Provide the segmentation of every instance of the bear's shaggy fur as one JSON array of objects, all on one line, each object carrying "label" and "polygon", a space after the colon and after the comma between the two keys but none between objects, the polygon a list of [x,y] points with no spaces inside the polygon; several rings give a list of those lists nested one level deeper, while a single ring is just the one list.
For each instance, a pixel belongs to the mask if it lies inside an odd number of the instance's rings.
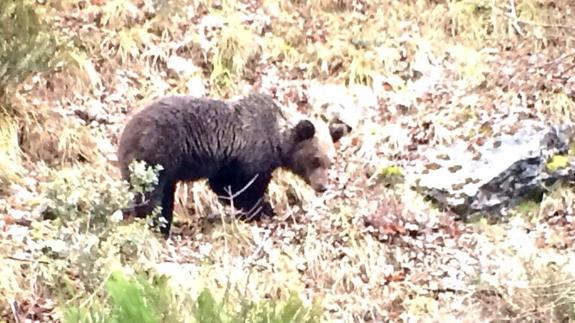
[{"label": "bear's shaggy fur", "polygon": [[271,207],[262,199],[275,169],[282,168],[290,170],[303,179],[318,192],[327,190],[327,173],[331,160],[319,150],[313,122],[304,119],[292,126],[270,96],[259,94],[252,94],[237,101],[229,102],[213,99],[202,99],[183,96],[172,96],[161,98],[135,114],[127,124],[119,141],[118,158],[123,178],[129,180],[129,164],[135,160],[144,161],[149,165],[161,165],[158,186],[146,197],[147,202],[133,207],[136,216],[143,217],[150,213],[158,204],[162,205],[162,215],[168,224],[160,229],[167,236],[171,226],[175,191],[177,182],[207,178],[209,187],[219,196],[222,202],[230,203],[228,187],[234,195],[233,202],[234,207],[250,214],[250,217],[257,217],[262,213],[272,213]]}]

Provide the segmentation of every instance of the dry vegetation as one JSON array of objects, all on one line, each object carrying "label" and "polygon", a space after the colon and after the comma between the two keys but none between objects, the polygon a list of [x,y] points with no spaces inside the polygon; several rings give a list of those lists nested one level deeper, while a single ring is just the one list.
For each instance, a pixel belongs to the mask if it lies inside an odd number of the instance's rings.
[{"label": "dry vegetation", "polygon": [[[341,0],[293,1],[115,0],[28,2],[45,21],[57,47],[37,46],[33,51],[40,59],[18,51],[0,58],[0,280],[0,313],[3,321],[62,321],[67,308],[90,308],[96,313],[109,311],[104,285],[114,272],[146,273],[151,281],[162,272],[172,277],[169,291],[156,297],[165,322],[192,321],[195,300],[204,288],[236,308],[247,301],[284,300],[294,292],[307,305],[317,302],[326,322],[403,321],[507,321],[560,322],[575,321],[574,192],[569,183],[555,186],[540,204],[527,203],[508,220],[498,224],[458,222],[450,212],[438,209],[401,183],[390,185],[390,180],[424,146],[478,136],[483,121],[515,113],[507,106],[523,106],[532,117],[558,121],[575,121],[575,7],[571,0],[445,0],[379,1]],[[311,83],[343,84],[356,99],[359,126],[337,146],[338,155],[332,174],[335,187],[319,197],[292,175],[278,171],[269,192],[279,217],[259,223],[210,220],[212,215],[226,213],[203,183],[179,185],[175,235],[166,242],[138,222],[126,225],[114,223],[115,211],[129,200],[114,163],[117,138],[128,116],[154,98],[175,92],[229,98],[255,89],[274,94],[284,107],[315,115],[326,113],[321,106],[308,104]],[[34,68],[22,78],[6,79],[4,67],[33,62],[50,68]],[[340,97],[343,93],[324,93],[328,97]]]}]

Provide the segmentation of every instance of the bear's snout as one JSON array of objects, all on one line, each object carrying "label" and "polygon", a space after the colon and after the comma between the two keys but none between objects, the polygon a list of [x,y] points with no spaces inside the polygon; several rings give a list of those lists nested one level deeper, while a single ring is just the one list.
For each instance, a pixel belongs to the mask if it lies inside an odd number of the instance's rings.
[{"label": "bear's snout", "polygon": [[313,190],[319,193],[323,193],[329,189],[329,182],[327,170],[326,168],[318,167],[311,171],[307,176],[306,182],[311,186]]},{"label": "bear's snout", "polygon": [[323,183],[321,183],[314,186],[314,190],[319,193],[322,193],[328,190],[328,188],[327,184]]}]

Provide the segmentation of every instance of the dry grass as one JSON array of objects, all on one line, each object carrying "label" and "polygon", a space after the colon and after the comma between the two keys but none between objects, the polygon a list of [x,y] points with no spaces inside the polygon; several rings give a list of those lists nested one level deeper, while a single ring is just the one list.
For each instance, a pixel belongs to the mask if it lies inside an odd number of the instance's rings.
[{"label": "dry grass", "polygon": [[16,182],[20,180],[20,173],[22,172],[21,157],[21,153],[18,141],[18,125],[16,120],[2,112],[0,112],[0,184],[4,184],[12,182]]},{"label": "dry grass", "polygon": [[550,120],[552,120],[557,123],[564,123],[573,122],[575,119],[575,101],[568,96],[563,90],[557,93],[549,93],[547,94],[536,103],[535,107],[539,114],[549,116]]},{"label": "dry grass", "polygon": [[[480,276],[475,297],[487,317],[494,317],[498,319],[511,318],[515,321],[544,321],[548,320],[557,321],[573,320],[575,316],[573,305],[575,301],[575,290],[572,285],[575,280],[575,273],[573,269],[573,254],[563,251],[559,244],[554,247],[542,247],[540,241],[541,237],[537,237],[525,231],[521,218],[517,218],[510,229],[505,231],[488,229],[485,236],[493,240],[482,241],[483,248],[489,248],[489,252],[497,255],[498,263],[488,262],[484,263],[485,269]],[[562,239],[551,232],[546,238],[551,246],[554,239]]]},{"label": "dry grass", "polygon": [[25,119],[21,135],[23,144],[20,146],[28,158],[33,161],[43,161],[51,165],[63,165],[80,162],[95,162],[98,151],[93,137],[89,130],[78,122],[49,112],[38,113]]},{"label": "dry grass", "polygon": [[220,34],[215,36],[215,44],[213,48],[208,49],[207,58],[211,65],[210,81],[213,89],[214,95],[220,96],[225,95],[229,90],[242,91],[235,86],[239,78],[250,78],[250,74],[254,72],[256,61],[260,51],[259,46],[256,41],[256,35],[241,22],[241,17],[236,14],[232,10],[222,12],[221,16],[215,16],[225,22]]}]

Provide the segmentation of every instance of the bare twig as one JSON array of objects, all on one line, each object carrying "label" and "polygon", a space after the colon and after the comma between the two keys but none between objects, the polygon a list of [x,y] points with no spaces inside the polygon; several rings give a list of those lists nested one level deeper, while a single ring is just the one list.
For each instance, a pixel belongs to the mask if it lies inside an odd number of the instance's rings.
[{"label": "bare twig", "polygon": [[261,212],[263,208],[262,203],[262,199],[259,199],[257,203],[249,210],[246,213],[245,211],[245,215],[248,217],[246,218],[249,222],[251,220]]},{"label": "bare twig", "polygon": [[556,64],[562,61],[571,57],[575,56],[575,52],[571,53],[568,53],[564,54],[559,57],[548,62],[543,63],[536,66],[534,67],[537,68],[545,67],[547,66]]},{"label": "bare twig", "polygon": [[254,262],[255,264],[255,260],[263,249],[266,244],[270,238],[269,239],[269,234],[263,234],[267,236],[265,238],[261,240],[261,242],[257,244],[257,248],[252,253],[244,262],[250,264]]},{"label": "bare twig", "polygon": [[226,199],[231,201],[231,200],[235,198],[239,195],[243,193],[248,187],[252,185],[259,175],[260,174],[256,174],[244,187],[235,193],[231,194],[231,190],[228,186],[228,188],[226,188],[226,192],[230,195],[226,196],[218,196],[221,198]]},{"label": "bare twig", "polygon": [[542,23],[520,19],[518,19],[517,22],[523,24],[532,26],[536,26],[546,28],[553,28],[562,29],[575,30],[575,27],[567,25],[551,24]]},{"label": "bare twig", "polygon": [[9,302],[12,313],[16,323],[20,323],[20,318],[19,320],[18,313],[17,304],[15,300],[13,300]]},{"label": "bare twig", "polygon": [[[234,210],[233,200],[248,189],[252,185],[259,175],[260,174],[256,174],[246,185],[236,192],[232,192],[231,187],[226,187],[225,190],[228,196],[217,196],[220,198],[227,200],[229,200],[232,207]],[[250,220],[256,215],[263,209],[261,197],[254,205],[251,209],[246,212],[242,212],[247,216],[247,220]]]},{"label": "bare twig", "polygon": [[[509,18],[514,20],[513,24],[522,24],[532,26],[534,26],[546,28],[553,28],[562,29],[575,30],[575,27],[570,26],[566,25],[551,24],[539,23],[537,22],[524,20],[517,17],[513,17],[510,13],[505,13],[505,16]],[[517,29],[518,28],[520,27],[517,25]],[[514,26],[515,29],[515,25]]]},{"label": "bare twig", "polygon": [[575,64],[574,64],[570,66],[563,71],[561,75],[562,76],[569,71],[575,68]]},{"label": "bare twig", "polygon": [[[34,262],[36,260],[22,258],[18,258],[13,256],[8,256],[4,259],[14,260],[14,261],[30,263]],[[39,260],[36,262],[43,264],[49,264],[49,262],[44,260]]]},{"label": "bare twig", "polygon": [[[252,185],[259,175],[260,174],[256,174],[245,186],[238,191],[234,193],[230,186],[224,188],[228,196],[217,196],[223,199],[229,200],[231,205],[232,209],[235,209],[233,201],[235,198],[244,192]],[[231,288],[231,279],[228,278],[224,292],[224,299],[227,299],[229,292]],[[226,236],[224,234],[224,249],[228,252],[228,241]],[[254,208],[260,204],[261,199],[248,211],[248,215],[252,212]],[[223,218],[223,214],[222,213],[221,218],[223,230],[226,231],[225,222]],[[228,275],[229,278],[231,276],[231,272]],[[229,269],[232,270],[232,268]]]},{"label": "bare twig", "polygon": [[506,13],[508,17],[512,19],[511,23],[516,32],[522,36],[524,36],[524,34],[520,27],[518,23],[519,19],[517,16],[514,0],[510,0],[509,2],[509,6],[510,12]]}]

